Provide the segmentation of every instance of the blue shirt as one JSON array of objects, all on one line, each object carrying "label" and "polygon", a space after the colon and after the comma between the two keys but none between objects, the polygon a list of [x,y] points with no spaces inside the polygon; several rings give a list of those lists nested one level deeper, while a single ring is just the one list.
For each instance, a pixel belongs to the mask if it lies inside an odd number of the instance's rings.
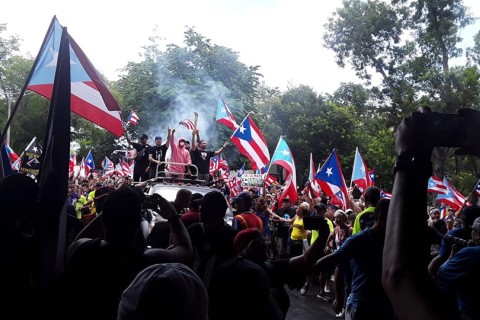
[{"label": "blue shirt", "polygon": [[480,287],[480,245],[473,247],[466,247],[459,250],[456,254],[440,267],[436,280],[439,287],[446,292],[456,292],[458,305],[460,312],[470,315],[475,319],[480,318],[480,304],[478,301],[478,291]]},{"label": "blue shirt", "polygon": [[353,304],[358,308],[376,318],[380,317],[383,319],[392,319],[393,315],[393,310],[382,285],[381,277],[382,273],[382,262],[384,238],[375,233],[372,229],[367,229],[349,237],[333,254],[339,258],[341,262],[350,260],[352,271],[352,275],[351,292],[347,300],[347,304]]}]

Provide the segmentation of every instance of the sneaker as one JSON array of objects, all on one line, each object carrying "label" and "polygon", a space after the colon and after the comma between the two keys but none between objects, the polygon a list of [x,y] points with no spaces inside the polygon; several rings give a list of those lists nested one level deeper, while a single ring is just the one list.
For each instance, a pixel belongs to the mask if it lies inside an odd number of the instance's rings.
[{"label": "sneaker", "polygon": [[331,300],[331,299],[325,292],[323,293],[317,294],[317,298],[321,299],[327,302],[330,302]]},{"label": "sneaker", "polygon": [[334,317],[339,318],[344,318],[345,314],[345,310],[343,310],[339,313],[335,315],[337,316]]}]

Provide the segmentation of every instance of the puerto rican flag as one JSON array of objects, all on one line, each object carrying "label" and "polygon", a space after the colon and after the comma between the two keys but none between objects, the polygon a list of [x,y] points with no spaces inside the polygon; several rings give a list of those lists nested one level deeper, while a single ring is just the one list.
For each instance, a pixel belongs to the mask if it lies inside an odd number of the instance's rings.
[{"label": "puerto rican flag", "polygon": [[475,187],[475,191],[476,195],[480,197],[480,180],[479,180],[476,185]]},{"label": "puerto rican flag", "polygon": [[91,154],[91,149],[85,158],[86,164],[89,168],[89,171],[93,171],[95,169],[95,165],[92,153]]},{"label": "puerto rican flag", "polygon": [[[70,36],[69,40],[71,77],[71,111],[79,115],[105,129],[119,137],[123,134],[124,130],[121,118],[120,108],[117,102],[109,91],[105,83],[92,64],[74,40]],[[43,45],[35,61],[34,66],[33,73],[31,73],[27,88],[43,96],[48,99],[52,98],[53,85],[56,70],[62,32],[62,27],[55,16],[51,24]]]},{"label": "puerto rican flag", "polygon": [[277,179],[273,176],[269,174],[267,174],[264,180],[265,186],[268,187],[271,185],[278,185],[278,183]]},{"label": "puerto rican flag", "polygon": [[[310,168],[309,172],[309,176],[308,180],[309,182],[308,186],[310,191],[312,191],[315,198],[317,198],[321,197],[321,189],[318,183],[314,178],[317,171],[314,164],[313,157],[312,153],[310,153],[310,164],[309,168]],[[310,198],[310,193],[309,191],[308,197]]]},{"label": "puerto rican flag", "polygon": [[126,176],[133,177],[134,161],[133,162],[132,160],[130,165],[125,159],[122,159],[121,165],[123,173],[123,176]]},{"label": "puerto rican flag", "polygon": [[367,187],[371,185],[371,182],[370,177],[368,173],[368,168],[365,162],[361,156],[359,152],[357,146],[355,153],[354,165],[353,166],[351,182],[355,184],[358,189],[363,193]]},{"label": "puerto rican flag", "polygon": [[343,210],[347,209],[349,207],[348,202],[348,195],[346,186],[344,178],[339,162],[338,157],[335,150],[333,150],[329,157],[321,168],[317,173],[315,177],[325,195],[331,197],[330,201],[334,204],[341,206]]},{"label": "puerto rican flag", "polygon": [[248,114],[233,134],[231,140],[238,148],[241,154],[246,156],[251,160],[252,168],[254,170],[265,167],[270,161],[270,156],[267,144],[265,139],[261,132],[250,117]]},{"label": "puerto rican flag", "polygon": [[74,154],[70,156],[69,163],[69,176],[73,176],[75,167],[76,165],[76,155]]},{"label": "puerto rican flag", "polygon": [[6,142],[3,142],[3,147],[11,165],[16,162],[19,158],[19,157],[10,147]]},{"label": "puerto rican flag", "polygon": [[438,177],[436,176],[431,176],[428,181],[427,191],[433,193],[437,193],[444,194],[447,192],[447,188],[443,181]]},{"label": "puerto rican flag", "polygon": [[271,160],[270,166],[273,165],[278,165],[285,169],[286,173],[285,186],[282,193],[278,198],[279,204],[284,198],[288,197],[291,203],[294,203],[298,197],[296,179],[296,171],[294,158],[288,145],[284,138],[281,136]]},{"label": "puerto rican flag", "polygon": [[127,122],[133,125],[136,125],[139,119],[139,118],[136,112],[132,109],[130,112],[129,116],[127,121],[129,121]]},{"label": "puerto rican flag", "polygon": [[238,125],[236,121],[227,104],[224,100],[223,98],[219,98],[218,100],[216,116],[216,120],[217,122],[226,126],[232,129],[232,130],[236,130],[238,127]]},{"label": "puerto rican flag", "polygon": [[179,124],[184,126],[188,129],[190,130],[194,130],[196,129],[195,125],[191,120],[187,119],[184,120],[179,122]]},{"label": "puerto rican flag", "polygon": [[392,194],[387,192],[383,190],[380,191],[380,196],[381,198],[390,199],[392,198]]},{"label": "puerto rican flag", "polygon": [[463,205],[465,201],[465,197],[458,192],[458,191],[453,188],[446,178],[445,179],[444,177],[443,182],[446,187],[446,192],[442,194],[442,193],[437,194],[436,201],[443,203],[450,206],[452,208],[456,211],[458,211]]},{"label": "puerto rican flag", "polygon": [[105,157],[103,161],[102,160],[103,174],[105,176],[110,175],[114,173],[115,171],[115,167],[113,162],[106,156]]}]

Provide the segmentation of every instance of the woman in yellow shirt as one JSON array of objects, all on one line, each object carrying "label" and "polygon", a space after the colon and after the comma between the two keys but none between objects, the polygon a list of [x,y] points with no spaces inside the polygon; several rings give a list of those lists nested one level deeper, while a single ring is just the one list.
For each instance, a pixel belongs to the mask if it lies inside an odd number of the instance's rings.
[{"label": "woman in yellow shirt", "polygon": [[295,217],[289,220],[289,223],[291,223],[291,230],[292,230],[290,238],[291,238],[290,252],[290,256],[293,257],[303,254],[304,244],[304,240],[307,241],[311,231],[305,230],[303,221],[303,217],[309,215],[310,211],[310,205],[306,202],[302,202],[297,208]]}]

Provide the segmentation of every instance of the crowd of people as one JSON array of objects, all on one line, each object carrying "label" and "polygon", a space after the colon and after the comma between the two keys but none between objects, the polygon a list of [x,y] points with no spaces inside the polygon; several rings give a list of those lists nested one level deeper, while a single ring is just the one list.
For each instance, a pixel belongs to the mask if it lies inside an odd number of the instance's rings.
[{"label": "crowd of people", "polygon": [[[419,140],[416,134],[421,120],[409,116],[399,126],[396,143],[399,154],[392,200],[381,198],[381,191],[373,185],[365,189],[360,199],[353,199],[353,188],[349,192],[348,210],[332,204],[327,196],[315,197],[301,194],[293,204],[287,197],[278,202],[279,190],[270,187],[262,196],[253,190],[243,192],[228,201],[221,184],[213,184],[211,191],[203,195],[181,188],[172,202],[159,195],[146,198],[141,186],[124,177],[101,177],[71,182],[67,202],[66,255],[65,264],[46,292],[40,270],[42,255],[37,228],[42,217],[37,215],[38,186],[31,178],[21,174],[12,175],[0,180],[0,198],[4,205],[0,219],[0,233],[3,256],[0,273],[6,296],[0,300],[3,312],[19,319],[33,319],[41,316],[57,319],[286,319],[290,307],[289,290],[299,290],[302,295],[308,295],[314,283],[318,283],[318,298],[330,302],[339,319],[480,319],[480,307],[476,300],[480,279],[480,208],[473,203],[440,219],[437,207],[427,207],[426,188],[431,172],[430,155],[434,144],[426,138]],[[136,148],[157,166],[166,152],[160,136],[155,139],[157,147],[149,154],[145,149],[148,136]],[[231,225],[224,220],[227,210],[234,212]],[[207,143],[196,141],[194,150],[204,150]],[[174,132],[169,130],[167,138],[172,148]],[[185,148],[185,140],[179,139],[175,147]],[[200,164],[198,175],[205,174]],[[139,171],[140,182],[145,173]]]}]

